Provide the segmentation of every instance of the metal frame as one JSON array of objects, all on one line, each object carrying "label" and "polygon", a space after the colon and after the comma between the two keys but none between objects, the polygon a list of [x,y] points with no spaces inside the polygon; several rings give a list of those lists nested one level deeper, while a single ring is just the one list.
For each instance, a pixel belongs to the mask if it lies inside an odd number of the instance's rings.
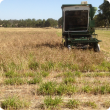
[{"label": "metal frame", "polygon": [[75,10],[73,11],[80,10],[87,10],[88,12],[88,19],[87,30],[81,31],[65,31],[65,16],[63,20],[63,25],[64,27],[63,32],[87,32],[89,27],[89,10],[90,12],[89,6],[84,6],[80,5],[82,6],[74,6],[66,7],[62,8],[63,14],[64,17],[65,15],[65,11],[71,11]]}]

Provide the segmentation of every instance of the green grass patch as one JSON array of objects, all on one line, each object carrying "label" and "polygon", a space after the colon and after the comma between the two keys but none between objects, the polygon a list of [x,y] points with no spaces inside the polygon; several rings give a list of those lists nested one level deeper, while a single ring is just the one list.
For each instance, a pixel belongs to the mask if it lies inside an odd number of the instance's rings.
[{"label": "green grass patch", "polygon": [[84,102],[83,105],[87,107],[90,107],[94,109],[98,107],[97,106],[95,102],[87,101],[89,102]]},{"label": "green grass patch", "polygon": [[47,77],[49,74],[49,72],[47,71],[43,71],[39,73],[44,77]]},{"label": "green grass patch", "polygon": [[22,76],[25,77],[35,77],[36,74],[32,72],[26,72],[28,73],[23,73]]},{"label": "green grass patch", "polygon": [[81,87],[83,88],[78,90],[85,93],[87,93],[96,94],[94,95],[100,94],[104,95],[105,94],[109,94],[110,92],[110,86],[108,85],[96,86],[92,87],[88,85],[83,86],[85,87]]},{"label": "green grass patch", "polygon": [[38,90],[37,91],[38,94],[47,95],[55,95],[56,93],[56,82],[47,82],[42,84],[41,84]]},{"label": "green grass patch", "polygon": [[76,83],[76,81],[74,77],[72,78],[73,77],[68,77],[64,79],[64,82],[65,84]]},{"label": "green grass patch", "polygon": [[37,93],[43,95],[71,95],[77,93],[88,93],[97,95],[98,94],[102,94],[102,95],[106,94],[110,94],[110,87],[109,85],[95,86],[92,87],[91,85],[84,85],[82,88],[72,84],[74,83],[76,84],[75,80],[70,78],[71,79],[67,78],[66,77],[66,81],[65,79],[62,83],[58,84],[54,82],[48,82],[41,84],[39,88],[37,89]]},{"label": "green grass patch", "polygon": [[104,61],[99,65],[98,64],[97,69],[100,71],[110,71],[110,62]]},{"label": "green grass patch", "polygon": [[22,64],[18,64],[20,65],[13,63],[15,62],[12,62],[7,65],[7,67],[8,65],[7,70],[13,70],[11,71],[16,70],[21,70],[22,68]]},{"label": "green grass patch", "polygon": [[39,63],[34,61],[29,63],[29,68],[32,70],[37,70],[39,66]]},{"label": "green grass patch", "polygon": [[72,109],[78,108],[80,105],[81,104],[79,100],[74,100],[76,99],[72,100],[69,100],[67,104],[66,105],[67,108]]},{"label": "green grass patch", "polygon": [[0,65],[0,70],[4,70],[2,71],[7,72],[7,67],[5,63],[3,62],[1,62]]},{"label": "green grass patch", "polygon": [[63,100],[59,97],[51,98],[53,97],[48,97],[44,99],[44,106],[45,104],[46,108],[53,109],[51,108],[56,108],[57,106],[57,108],[61,105],[62,101]]},{"label": "green grass patch", "polygon": [[28,67],[32,70],[37,70],[39,67],[39,63],[34,59],[36,59],[33,53],[30,53],[29,56],[29,62]]},{"label": "green grass patch", "polygon": [[91,86],[87,85],[83,87],[82,90],[84,93],[90,93],[92,90]]},{"label": "green grass patch", "polygon": [[106,77],[108,75],[105,73],[94,73],[93,76],[96,77]]},{"label": "green grass patch", "polygon": [[26,101],[18,99],[20,98],[16,96],[12,96],[14,97],[9,97],[3,101],[1,102],[1,106],[3,109],[12,110],[17,110],[21,108],[25,108],[26,106],[26,108],[30,106],[29,105],[30,103]]},{"label": "green grass patch", "polygon": [[97,95],[98,94],[106,94],[110,93],[110,86],[106,85],[102,85],[104,86],[98,86],[93,88],[92,91],[93,93]]},{"label": "green grass patch", "polygon": [[110,77],[110,73],[105,73],[107,72],[103,73],[99,72],[100,73],[90,73],[83,76],[90,77]]},{"label": "green grass patch", "polygon": [[81,77],[82,75],[82,73],[78,71],[77,70],[74,74],[76,75],[74,76]]},{"label": "green grass patch", "polygon": [[18,73],[13,71],[9,71],[5,73],[5,76],[8,78],[21,77],[35,77],[36,74],[31,72],[23,73]]},{"label": "green grass patch", "polygon": [[54,70],[55,64],[55,63],[51,61],[48,61],[42,64],[41,65],[41,70],[46,71]]},{"label": "green grass patch", "polygon": [[61,32],[57,32],[57,34],[60,38],[62,35],[62,33]]},{"label": "green grass patch", "polygon": [[37,89],[37,93],[41,95],[63,95],[63,94],[67,95],[71,95],[77,92],[77,90],[76,86],[75,86],[71,84],[67,84],[67,85],[63,83],[59,85],[57,84],[55,83],[57,82],[48,82],[41,84],[39,88]]},{"label": "green grass patch", "polygon": [[66,72],[62,74],[64,75],[62,76],[67,77],[74,77],[74,73],[70,72]]},{"label": "green grass patch", "polygon": [[37,76],[35,77],[31,80],[30,80],[26,83],[31,84],[41,83],[42,81],[42,77],[41,76]]},{"label": "green grass patch", "polygon": [[77,64],[74,64],[66,62],[64,63],[65,62],[61,63],[63,62],[59,62],[57,66],[60,70],[66,71],[67,70],[73,71],[77,71],[79,68]]},{"label": "green grass patch", "polygon": [[14,84],[19,85],[26,84],[27,82],[27,80],[24,80],[18,77],[14,77],[16,78],[11,78],[7,79],[4,81],[6,85],[16,85]]},{"label": "green grass patch", "polygon": [[82,73],[78,71],[74,71],[76,72],[64,72],[63,75],[65,77],[81,77],[82,75]]},{"label": "green grass patch", "polygon": [[63,95],[63,94],[67,95],[71,95],[77,92],[77,90],[76,86],[69,84],[68,85],[64,84],[60,84],[56,89],[58,95]]},{"label": "green grass patch", "polygon": [[60,84],[56,89],[58,95],[62,95],[67,93],[67,86],[64,84]]},{"label": "green grass patch", "polygon": [[10,72],[6,72],[5,75],[5,76],[9,78],[18,77],[19,75],[20,74],[13,72],[15,71],[8,71]]}]

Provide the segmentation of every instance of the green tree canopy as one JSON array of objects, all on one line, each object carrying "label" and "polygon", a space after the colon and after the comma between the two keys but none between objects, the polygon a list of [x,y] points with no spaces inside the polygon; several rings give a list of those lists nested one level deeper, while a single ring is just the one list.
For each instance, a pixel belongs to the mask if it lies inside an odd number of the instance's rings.
[{"label": "green tree canopy", "polygon": [[58,26],[60,27],[62,24],[62,17],[58,19]]},{"label": "green tree canopy", "polygon": [[45,25],[47,27],[52,26],[50,27],[54,27],[58,25],[58,21],[51,18],[50,18],[46,20]]},{"label": "green tree canopy", "polygon": [[107,23],[109,26],[110,18],[110,4],[107,0],[103,0],[105,1],[99,6],[99,12],[98,17],[97,17],[99,21],[103,21],[104,19],[105,23],[104,25],[107,26]]}]

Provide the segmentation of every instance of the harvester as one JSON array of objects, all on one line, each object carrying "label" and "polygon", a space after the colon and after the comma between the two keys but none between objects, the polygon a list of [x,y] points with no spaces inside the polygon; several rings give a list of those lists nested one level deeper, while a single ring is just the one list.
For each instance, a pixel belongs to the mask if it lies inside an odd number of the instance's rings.
[{"label": "harvester", "polygon": [[85,49],[89,48],[90,49],[94,49],[95,52],[99,52],[100,51],[100,47],[99,42],[101,42],[101,40],[98,40],[97,37],[99,35],[95,34],[95,23],[93,19],[94,16],[96,12],[97,8],[98,7],[92,7],[92,5],[91,4],[87,4],[87,2],[83,2],[80,4],[70,4],[62,5],[62,21],[63,19],[62,24],[62,41],[65,47],[68,47],[69,49],[74,48]]}]

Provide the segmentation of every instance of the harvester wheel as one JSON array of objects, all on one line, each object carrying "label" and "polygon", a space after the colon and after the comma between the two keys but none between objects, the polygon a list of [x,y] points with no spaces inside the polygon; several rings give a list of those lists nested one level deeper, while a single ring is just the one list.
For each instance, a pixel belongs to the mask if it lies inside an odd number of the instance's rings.
[{"label": "harvester wheel", "polygon": [[68,46],[68,50],[70,51],[71,50],[71,46],[69,44]]},{"label": "harvester wheel", "polygon": [[95,44],[94,46],[94,50],[95,52],[99,52],[100,50],[100,45],[99,44]]}]

